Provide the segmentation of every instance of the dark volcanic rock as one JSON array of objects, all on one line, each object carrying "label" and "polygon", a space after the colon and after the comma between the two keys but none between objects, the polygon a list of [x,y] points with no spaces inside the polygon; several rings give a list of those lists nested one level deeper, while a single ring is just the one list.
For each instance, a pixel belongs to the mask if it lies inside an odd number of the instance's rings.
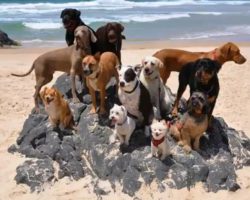
[{"label": "dark volcanic rock", "polygon": [[[243,132],[238,132],[231,128],[220,118],[213,119],[212,126],[206,134],[201,139],[201,149],[199,152],[193,151],[189,154],[185,153],[182,148],[177,145],[175,141],[170,137],[169,140],[173,155],[168,157],[163,161],[151,156],[150,139],[145,136],[143,130],[139,129],[135,130],[131,137],[129,146],[121,145],[117,143],[110,144],[110,137],[113,133],[112,129],[108,126],[109,122],[107,117],[102,117],[95,115],[89,115],[90,105],[85,105],[90,103],[89,95],[84,95],[85,103],[74,104],[70,103],[78,129],[77,134],[69,130],[51,129],[48,125],[48,116],[45,114],[31,114],[24,124],[23,129],[17,141],[17,145],[13,145],[9,148],[9,152],[19,152],[34,160],[25,162],[34,162],[30,165],[32,169],[28,169],[28,163],[17,168],[17,183],[24,183],[29,185],[32,190],[36,189],[41,186],[44,182],[49,182],[53,177],[53,169],[52,162],[57,162],[60,168],[58,175],[59,179],[65,176],[69,176],[76,180],[80,179],[86,174],[90,175],[96,180],[109,181],[113,190],[116,190],[116,185],[121,184],[123,192],[133,197],[142,185],[149,185],[153,182],[157,183],[159,192],[164,192],[168,187],[179,189],[185,187],[189,188],[194,186],[198,182],[203,182],[205,188],[209,191],[215,192],[222,189],[226,189],[231,191],[235,191],[240,188],[236,181],[236,175],[235,170],[250,164],[250,141]],[[57,81],[56,85],[69,100],[71,95],[69,79],[67,75],[63,75]],[[41,177],[34,176],[34,180],[38,179],[38,186],[26,177],[30,175],[33,177],[34,170],[34,166],[40,166],[41,170],[41,174],[45,173],[46,178],[41,179]],[[104,190],[96,186],[94,190],[98,196],[107,194],[109,190]],[[51,164],[46,165],[38,162],[48,162]],[[111,107],[113,102],[109,100],[109,107]],[[80,89],[78,94],[83,94]],[[82,85],[78,83],[79,89]],[[46,170],[50,171],[49,175]]]},{"label": "dark volcanic rock", "polygon": [[52,160],[47,158],[47,159],[30,160],[25,161],[22,165],[18,166],[16,170],[17,172],[15,179],[18,184],[20,183],[24,183],[31,187],[31,191],[41,191],[42,189],[43,184],[46,183],[50,182],[55,178],[54,175],[54,171],[53,164]]},{"label": "dark volcanic rock", "polygon": [[5,46],[3,45],[8,45],[8,46],[12,45],[16,46],[20,46],[21,45],[17,42],[9,38],[7,34],[4,32],[0,30],[0,47]]}]

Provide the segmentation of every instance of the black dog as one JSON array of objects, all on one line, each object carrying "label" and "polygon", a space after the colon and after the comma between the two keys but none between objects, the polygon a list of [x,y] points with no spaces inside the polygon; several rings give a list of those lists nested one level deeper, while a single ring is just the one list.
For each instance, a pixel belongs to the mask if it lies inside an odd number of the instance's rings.
[{"label": "black dog", "polygon": [[124,28],[120,23],[114,22],[110,23],[108,23],[105,25],[100,27],[96,30],[96,34],[98,39],[99,49],[101,52],[102,53],[108,51],[115,53],[119,59],[119,60],[121,64],[121,53],[120,53],[122,45],[122,39],[125,39],[125,36],[121,34],[124,30]]},{"label": "black dog", "polygon": [[195,62],[189,63],[184,66],[181,71],[179,75],[179,87],[177,92],[177,96],[175,101],[172,113],[174,115],[178,114],[177,113],[178,105],[181,98],[185,90],[187,85],[189,85],[190,89],[190,96],[191,96],[193,92],[203,92],[207,97],[208,98],[209,110],[208,114],[209,118],[211,117],[219,92],[220,87],[219,85],[219,81],[217,75],[218,72],[221,67],[221,65],[216,61],[206,58],[202,59],[200,59]]},{"label": "black dog", "polygon": [[[86,26],[96,35],[95,31],[90,27],[85,24],[81,19],[80,17],[81,13],[79,10],[70,8],[65,8],[67,9],[62,10],[60,17],[62,20],[62,22],[66,31],[65,39],[68,46],[72,45],[74,42],[74,32],[77,27],[82,25]],[[95,43],[91,43],[91,46],[92,54],[94,54],[99,51],[97,42]]]}]

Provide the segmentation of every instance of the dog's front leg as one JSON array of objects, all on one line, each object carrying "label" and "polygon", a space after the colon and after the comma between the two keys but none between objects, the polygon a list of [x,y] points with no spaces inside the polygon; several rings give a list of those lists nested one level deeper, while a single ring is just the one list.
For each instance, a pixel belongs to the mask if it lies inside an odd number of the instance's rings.
[{"label": "dog's front leg", "polygon": [[121,145],[125,142],[124,139],[124,137],[118,133],[117,134],[117,135],[119,139]]},{"label": "dog's front leg", "polygon": [[105,101],[106,93],[105,85],[101,87],[100,90],[100,102],[101,100],[100,105],[100,113],[101,115],[106,113],[105,105]]},{"label": "dog's front leg", "polygon": [[167,144],[164,144],[161,157],[160,156],[160,160],[164,160],[167,156],[171,155],[171,153],[168,142],[166,141],[164,142]]},{"label": "dog's front leg", "polygon": [[71,70],[70,74],[71,80],[71,86],[72,92],[73,102],[75,103],[79,103],[80,102],[78,98],[77,99],[76,90],[75,75],[75,70]]},{"label": "dog's front leg", "polygon": [[153,157],[157,157],[157,149],[153,144],[151,141],[151,156]]},{"label": "dog's front leg", "polygon": [[97,105],[96,104],[96,96],[95,91],[88,83],[89,88],[90,96],[91,94],[92,103],[92,107],[89,113],[91,114],[95,114],[96,112]]}]

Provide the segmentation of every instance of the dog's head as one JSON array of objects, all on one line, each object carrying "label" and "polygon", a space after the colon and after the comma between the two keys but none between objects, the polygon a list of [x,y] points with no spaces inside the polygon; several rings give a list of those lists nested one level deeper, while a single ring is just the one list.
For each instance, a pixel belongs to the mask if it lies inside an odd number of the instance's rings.
[{"label": "dog's head", "polygon": [[62,10],[60,17],[62,20],[62,22],[64,26],[64,28],[71,32],[74,32],[75,28],[78,26],[80,19],[81,12],[79,10],[70,8],[65,8],[67,9]]},{"label": "dog's head", "polygon": [[242,64],[246,62],[246,58],[240,53],[240,50],[238,46],[231,42],[229,42],[227,43],[220,48],[222,54],[227,60],[231,60],[238,64]]},{"label": "dog's head", "polygon": [[125,36],[122,35],[122,33],[124,30],[124,26],[119,23],[115,22],[109,22],[111,23],[107,23],[105,29],[106,27],[106,35],[108,39],[108,42],[114,44],[119,40],[125,39]]},{"label": "dog's head", "polygon": [[159,140],[166,136],[168,129],[167,125],[165,121],[166,120],[157,121],[159,120],[153,120],[152,125],[151,123],[151,128],[152,136],[155,140]]},{"label": "dog's head", "polygon": [[195,67],[197,71],[196,72],[196,76],[201,83],[205,85],[207,85],[210,81],[212,79],[216,76],[218,72],[221,67],[221,65],[216,61],[206,58],[202,59],[200,59],[195,62]]},{"label": "dog's head", "polygon": [[97,53],[93,56],[94,55],[88,55],[83,58],[82,62],[82,66],[84,74],[87,77],[94,78],[95,76],[99,71],[99,64],[100,58],[100,54],[99,52]]},{"label": "dog's head", "polygon": [[75,29],[74,34],[77,47],[78,48],[80,48],[86,51],[87,51],[87,53],[91,54],[91,47],[90,43],[93,42],[94,44],[97,40],[96,36],[95,35],[92,30],[91,30],[86,26],[79,26]]},{"label": "dog's head", "polygon": [[139,81],[135,71],[132,66],[125,66],[123,65],[119,71],[119,88],[124,91],[128,91],[126,92],[132,91],[135,87],[138,81]]},{"label": "dog's head", "polygon": [[163,63],[157,58],[152,56],[149,56],[145,57],[142,61],[142,72],[145,77],[145,78],[152,79],[153,79],[159,76],[159,68],[162,67],[163,67]]},{"label": "dog's head", "polygon": [[125,120],[127,116],[127,111],[125,107],[124,106],[120,106],[116,104],[113,104],[115,105],[111,108],[109,116],[109,120],[110,120],[112,125],[118,124],[122,124]]},{"label": "dog's head", "polygon": [[44,105],[48,105],[52,103],[58,103],[60,100],[62,96],[60,92],[56,89],[52,87],[52,88],[45,87],[43,90],[43,91],[40,92],[40,97],[42,98]]},{"label": "dog's head", "polygon": [[188,111],[190,111],[198,115],[203,114],[207,114],[208,112],[208,102],[207,97],[204,93],[200,92],[194,92],[190,97],[188,101]]}]

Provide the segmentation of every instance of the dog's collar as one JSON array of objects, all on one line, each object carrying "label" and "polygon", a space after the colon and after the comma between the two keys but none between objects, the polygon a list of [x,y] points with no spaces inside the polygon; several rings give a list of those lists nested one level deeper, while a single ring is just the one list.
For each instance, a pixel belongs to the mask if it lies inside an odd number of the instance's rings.
[{"label": "dog's collar", "polygon": [[160,138],[162,139],[157,140],[153,138],[152,137],[152,142],[155,147],[157,147],[164,141],[165,137]]},{"label": "dog's collar", "polygon": [[129,94],[134,92],[138,86],[139,85],[139,81],[137,80],[135,87],[134,86],[133,90],[129,91],[124,91],[125,93],[129,93]]},{"label": "dog's collar", "polygon": [[124,125],[127,120],[127,115],[125,119],[122,123],[119,124],[118,122],[117,125],[120,126]]}]

